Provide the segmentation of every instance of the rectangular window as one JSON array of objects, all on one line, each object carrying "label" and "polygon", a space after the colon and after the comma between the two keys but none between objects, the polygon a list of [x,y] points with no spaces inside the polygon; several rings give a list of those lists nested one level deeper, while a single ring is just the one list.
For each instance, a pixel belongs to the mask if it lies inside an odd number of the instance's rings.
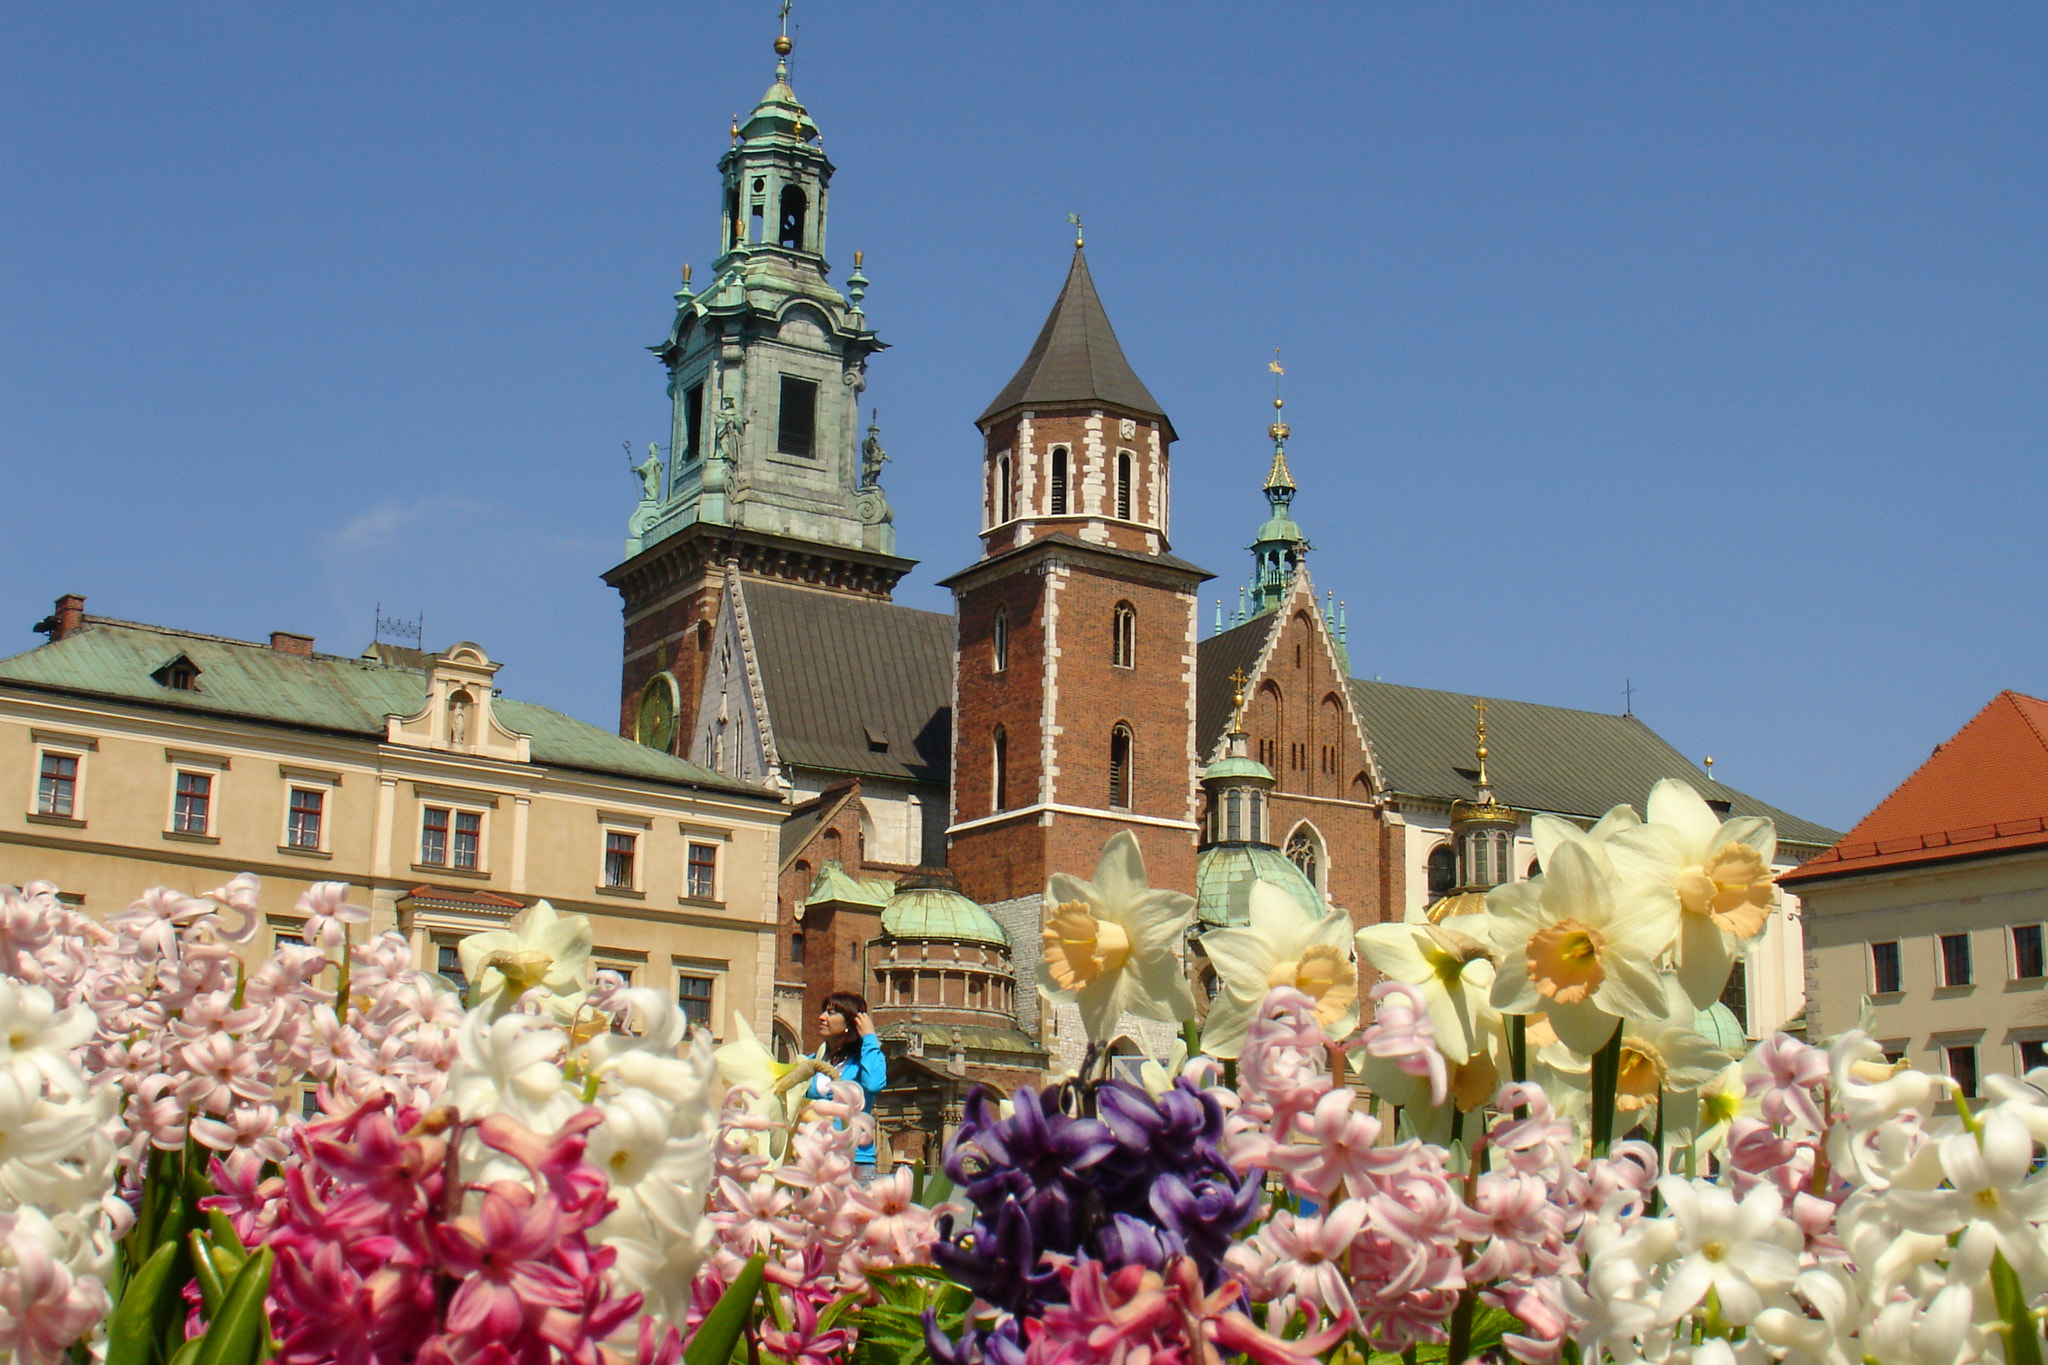
[{"label": "rectangular window", "polygon": [[1886,994],[1897,993],[1902,990],[1902,978],[1900,948],[1897,940],[1871,943],[1871,989],[1874,994]]},{"label": "rectangular window", "polygon": [[1956,1084],[1958,1093],[1966,1099],[1976,1098],[1977,1092],[1978,1074],[1977,1053],[1975,1045],[1946,1046],[1943,1050],[1948,1075]]},{"label": "rectangular window", "polygon": [[2048,1040],[2032,1039],[2019,1041],[2018,1046],[2021,1073],[2023,1074],[2048,1065]]},{"label": "rectangular window", "polygon": [[702,441],[703,386],[700,381],[688,389],[685,396],[685,461],[692,464],[702,457],[703,450]]},{"label": "rectangular window", "polygon": [[288,815],[287,838],[288,847],[316,851],[320,848],[322,819],[325,793],[318,789],[291,788]]},{"label": "rectangular window", "polygon": [[713,845],[693,842],[688,845],[687,870],[687,894],[690,898],[706,900],[716,899],[717,848]]},{"label": "rectangular window", "polygon": [[445,866],[447,862],[448,837],[450,828],[450,812],[447,808],[425,807],[423,811],[420,864],[432,866]]},{"label": "rectangular window", "polygon": [[45,752],[42,757],[37,794],[37,810],[39,814],[69,818],[74,816],[79,759],[74,756]]},{"label": "rectangular window", "polygon": [[454,942],[438,941],[436,945],[436,972],[455,985],[458,991],[467,994],[469,983],[463,969],[458,945]]},{"label": "rectangular window", "polygon": [[692,1027],[709,1030],[711,1026],[713,978],[684,974],[679,976],[678,1005]]},{"label": "rectangular window", "polygon": [[789,955],[791,963],[795,965],[802,965],[805,960],[805,942],[804,935],[800,932],[796,932],[791,935],[789,947]]},{"label": "rectangular window", "polygon": [[2043,928],[2039,923],[2012,926],[2013,974],[2016,979],[2038,978],[2044,976],[2044,955]]},{"label": "rectangular window", "polygon": [[1945,987],[1956,987],[1969,985],[1972,981],[1972,968],[1970,942],[1968,934],[1941,935],[1940,948],[1941,983]]},{"label": "rectangular window", "polygon": [[174,832],[205,835],[208,831],[209,825],[212,776],[209,774],[182,772],[177,773],[173,817]]},{"label": "rectangular window", "polygon": [[786,374],[780,377],[780,400],[778,412],[777,453],[807,458],[815,454],[815,421],[818,384]]},{"label": "rectangular window", "polygon": [[482,817],[480,813],[459,811],[454,814],[454,867],[474,870],[480,866],[480,836]]},{"label": "rectangular window", "polygon": [[618,889],[633,889],[636,836],[632,834],[607,831],[604,866],[605,886]]},{"label": "rectangular window", "polygon": [[[1749,1024],[1749,1000],[1746,962],[1739,958],[1734,962],[1719,1000],[1733,1015],[1738,1024],[1747,1032]],[[1504,881],[1506,876],[1504,867],[1500,872]]]}]

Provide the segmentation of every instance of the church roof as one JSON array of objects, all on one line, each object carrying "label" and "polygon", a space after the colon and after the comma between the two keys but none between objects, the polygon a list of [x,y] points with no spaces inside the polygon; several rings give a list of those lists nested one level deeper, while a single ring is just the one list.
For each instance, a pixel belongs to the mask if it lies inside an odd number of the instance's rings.
[{"label": "church roof", "polygon": [[781,761],[801,767],[943,785],[948,778],[954,631],[952,617],[873,599],[751,579],[740,580],[770,724]]},{"label": "church roof", "polygon": [[1782,879],[1790,883],[1895,867],[2048,846],[2048,701],[2003,690],[1838,842]]},{"label": "church roof", "polygon": [[1077,246],[1066,282],[1022,366],[977,421],[984,424],[1010,408],[1095,403],[1161,419],[1171,439],[1172,427],[1159,404],[1129,365],[1095,289],[1082,250]]},{"label": "church roof", "polygon": [[[56,641],[0,661],[0,683],[113,699],[165,711],[207,715],[384,740],[387,715],[410,716],[422,709],[428,686],[425,671],[381,658],[285,653],[261,644],[88,615],[79,629]],[[762,788],[652,749],[546,707],[498,697],[490,709],[502,727],[527,737],[533,763],[767,797]],[[200,669],[198,687],[189,691],[168,688],[151,675],[182,654]]]}]

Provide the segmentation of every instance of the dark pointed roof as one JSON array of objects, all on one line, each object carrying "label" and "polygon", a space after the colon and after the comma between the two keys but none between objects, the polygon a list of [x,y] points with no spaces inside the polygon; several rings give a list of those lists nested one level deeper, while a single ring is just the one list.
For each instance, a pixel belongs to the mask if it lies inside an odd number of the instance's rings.
[{"label": "dark pointed roof", "polygon": [[984,424],[1003,412],[1017,407],[1094,402],[1162,420],[1171,439],[1172,425],[1153,396],[1129,366],[1094,286],[1082,250],[1077,246],[1066,282],[1026,360],[1010,381],[977,421]]}]

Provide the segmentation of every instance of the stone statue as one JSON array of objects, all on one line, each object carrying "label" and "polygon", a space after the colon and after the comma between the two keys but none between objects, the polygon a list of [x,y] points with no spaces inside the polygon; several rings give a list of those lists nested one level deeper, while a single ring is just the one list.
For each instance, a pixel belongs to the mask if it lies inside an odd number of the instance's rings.
[{"label": "stone statue", "polygon": [[467,745],[470,716],[470,704],[468,693],[459,693],[450,701],[449,732],[450,742],[453,747],[461,748]]},{"label": "stone statue", "polygon": [[738,413],[731,395],[727,394],[721,398],[720,409],[714,428],[713,450],[715,457],[729,461],[737,459],[741,437],[748,421]]},{"label": "stone statue", "polygon": [[644,502],[658,502],[661,496],[662,466],[656,444],[651,442],[645,462],[633,467],[632,472],[641,480]]},{"label": "stone statue", "polygon": [[878,409],[872,415],[866,439],[861,446],[862,466],[859,486],[863,488],[878,488],[882,467],[889,459],[879,440]]}]

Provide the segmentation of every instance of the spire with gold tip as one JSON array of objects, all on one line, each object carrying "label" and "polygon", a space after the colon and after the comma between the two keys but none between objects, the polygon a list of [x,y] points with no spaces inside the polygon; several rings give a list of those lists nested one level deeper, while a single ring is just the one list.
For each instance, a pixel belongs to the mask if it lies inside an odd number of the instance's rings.
[{"label": "spire with gold tip", "polygon": [[1487,701],[1482,698],[1473,702],[1476,719],[1476,799],[1454,801],[1450,808],[1451,842],[1457,861],[1458,885],[1447,895],[1426,910],[1430,922],[1484,910],[1486,893],[1493,887],[1514,879],[1513,864],[1516,836],[1521,823],[1519,814],[1496,798],[1487,769]]},{"label": "spire with gold tip", "polygon": [[1255,563],[1248,591],[1248,615],[1255,616],[1280,605],[1291,588],[1295,571],[1304,562],[1311,547],[1300,527],[1292,520],[1290,508],[1297,489],[1286,459],[1286,444],[1291,430],[1284,418],[1284,400],[1279,391],[1279,376],[1284,375],[1277,348],[1268,368],[1275,376],[1274,419],[1268,430],[1274,445],[1272,460],[1263,490],[1269,504],[1269,517],[1250,548]]}]

